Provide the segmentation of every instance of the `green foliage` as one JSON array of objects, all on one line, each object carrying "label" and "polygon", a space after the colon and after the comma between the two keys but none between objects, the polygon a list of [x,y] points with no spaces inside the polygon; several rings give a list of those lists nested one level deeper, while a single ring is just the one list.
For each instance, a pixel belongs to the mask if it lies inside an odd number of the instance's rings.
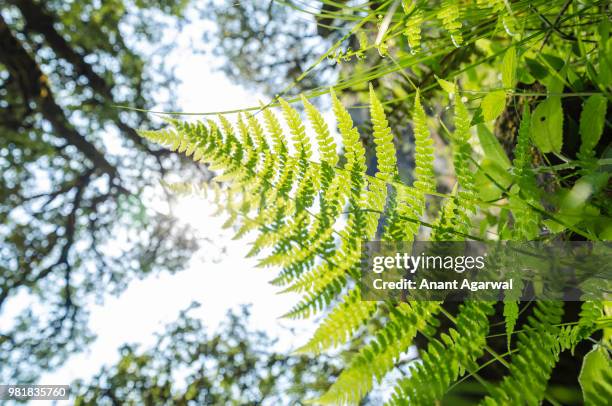
[{"label": "green foliage", "polygon": [[506,95],[504,91],[493,91],[495,92],[488,93],[483,100],[481,106],[482,111],[485,121],[489,121],[494,120],[502,113],[505,108],[505,103]]},{"label": "green foliage", "polygon": [[560,97],[552,97],[538,104],[532,115],[532,122],[531,124],[534,144],[543,152],[546,153],[551,152],[560,153],[563,141],[563,113],[561,101]]},{"label": "green foliage", "polygon": [[582,368],[580,373],[579,380],[583,390],[585,404],[594,405],[607,405],[612,395],[612,362],[610,359],[609,351],[604,348],[596,345],[585,357]]},{"label": "green foliage", "polygon": [[422,9],[416,7],[416,0],[402,0],[402,5],[407,18],[405,25],[405,29],[404,33],[406,36],[412,53],[416,53],[420,51],[421,41],[421,31],[424,19]]},{"label": "green foliage", "polygon": [[438,338],[431,339],[425,353],[421,357],[423,361],[410,370],[410,377],[398,380],[393,397],[388,405],[399,405],[408,404],[427,405],[432,404],[441,399],[453,382],[468,371],[472,371],[478,368],[476,361],[483,353],[489,326],[487,316],[491,314],[493,309],[493,304],[489,302],[470,302],[461,305],[456,322],[457,330],[452,328]]},{"label": "green foliage", "polygon": [[389,320],[382,329],[377,332],[372,341],[360,349],[359,354],[352,358],[351,362],[342,372],[338,378],[326,393],[315,401],[315,403],[328,404],[356,404],[372,389],[375,380],[380,384],[384,377],[397,363],[401,354],[405,352],[418,332],[428,331],[428,323],[439,310],[439,303],[433,302],[424,302],[422,303],[401,303],[397,306],[390,309]]},{"label": "green foliage", "polygon": [[[357,403],[394,369],[419,332],[429,337],[429,344],[421,356],[422,362],[410,369],[410,377],[398,380],[392,404],[429,404],[441,399],[457,380],[480,369],[478,361],[487,351],[487,335],[494,302],[468,302],[461,305],[456,318],[448,314],[437,301],[381,305],[375,302],[363,301],[357,284],[362,240],[375,238],[380,225],[384,226],[380,238],[384,240],[408,240],[418,236],[420,220],[424,215],[428,195],[435,192],[435,177],[433,169],[433,143],[427,125],[427,118],[417,90],[413,111],[413,125],[415,136],[415,181],[411,187],[403,184],[397,174],[397,159],[393,136],[382,104],[370,86],[370,110],[378,169],[373,176],[366,175],[365,150],[349,113],[332,91],[332,105],[343,142],[344,163],[340,164],[330,132],[320,113],[304,99],[304,104],[318,144],[320,162],[313,161],[308,137],[297,111],[284,101],[279,102],[291,137],[291,146],[271,108],[263,111],[271,143],[266,140],[257,116],[249,116],[249,128],[238,118],[239,140],[227,118],[220,118],[221,125],[173,121],[175,130],[143,131],[140,135],[177,151],[181,151],[224,171],[222,178],[230,183],[215,189],[231,196],[230,216],[238,215],[239,235],[258,227],[252,252],[271,251],[259,263],[264,266],[276,265],[282,268],[274,283],[290,291],[302,293],[303,299],[285,316],[295,318],[307,317],[330,308],[311,339],[297,352],[315,354],[350,343],[373,319],[383,318],[383,323],[373,334],[371,341],[362,346],[327,392],[314,403]],[[560,352],[592,334],[602,312],[585,312],[581,327],[569,330],[557,328],[563,309],[559,302],[539,302],[518,334],[509,373],[497,388],[493,386],[484,404],[506,403],[521,387],[532,381],[531,389],[521,392],[520,398],[531,404],[545,397],[546,384]],[[469,237],[473,229],[472,220],[482,207],[475,190],[471,141],[471,119],[467,107],[460,97],[454,97],[454,127],[450,139],[457,183],[431,226],[433,240],[457,240]],[[530,169],[531,115],[526,106],[518,133],[518,143],[513,163],[507,162],[517,187],[510,195],[510,206],[515,214],[515,234],[517,239],[532,238],[542,223],[536,211],[539,203],[533,173]],[[516,299],[509,298],[504,307],[507,336],[516,332],[519,313]],[[440,311],[455,325],[446,332],[436,333]],[[485,148],[491,155],[506,156],[494,144]],[[342,207],[347,207],[346,219],[338,230]],[[275,168],[274,175],[262,175],[270,165]],[[253,160],[253,150],[257,150],[257,164],[246,164]],[[537,366],[524,372],[531,361]]]},{"label": "green foliage", "polygon": [[517,353],[512,357],[512,361],[509,365],[510,374],[506,376],[500,385],[494,389],[490,396],[486,397],[483,402],[484,405],[515,404],[539,404],[544,398],[548,380],[554,366],[558,359],[560,348],[557,342],[558,329],[555,325],[560,322],[563,311],[563,303],[557,301],[551,302],[537,301],[534,316],[530,316],[528,323],[529,331],[518,333]]},{"label": "green foliage", "polygon": [[502,83],[505,88],[510,89],[514,89],[516,84],[517,61],[516,48],[511,45],[505,53],[502,62],[501,72],[502,74]]},{"label": "green foliage", "polygon": [[397,192],[391,204],[383,238],[393,241],[406,241],[413,240],[419,231],[419,222],[414,220],[421,217],[425,213],[426,195],[435,191],[436,187],[435,175],[433,169],[433,143],[427,125],[427,118],[421,103],[419,90],[416,91],[413,116],[413,129],[415,137],[415,157],[414,180],[412,189],[402,184],[396,185]]},{"label": "green foliage", "polygon": [[461,33],[462,24],[461,21],[461,10],[458,2],[451,0],[444,0],[437,14],[437,16],[441,21],[444,28],[448,31],[455,46],[458,47],[463,44],[463,37]]},{"label": "green foliage", "polygon": [[426,193],[434,192],[436,188],[435,176],[433,167],[434,155],[433,141],[430,136],[426,121],[427,117],[421,104],[420,93],[418,88],[415,95],[413,123],[414,121],[415,147],[415,177],[414,188],[421,193],[421,200],[424,201]]},{"label": "green foliage", "polygon": [[580,117],[579,131],[581,136],[581,142],[579,154],[580,159],[587,160],[592,160],[595,154],[594,149],[598,143],[603,132],[605,119],[607,110],[607,99],[601,95],[591,95],[585,102]]},{"label": "green foliage", "polygon": [[471,228],[471,214],[475,213],[476,209],[475,200],[476,198],[473,171],[471,165],[471,147],[469,142],[471,137],[470,126],[470,118],[466,107],[460,97],[455,97],[455,130],[451,136],[453,148],[453,164],[459,186],[453,212],[457,215],[446,220],[446,221],[454,224],[456,232],[464,235],[469,233]]},{"label": "green foliage", "polygon": [[[210,184],[193,187],[166,186],[181,191],[209,191],[239,238],[252,234],[251,256],[260,256],[259,266],[281,268],[272,284],[303,297],[286,316],[300,318],[322,313],[318,330],[300,351],[317,353],[353,344],[355,354],[321,401],[356,403],[406,363],[406,351],[416,343],[422,358],[412,377],[400,380],[393,403],[445,402],[446,393],[476,383],[487,403],[507,403],[516,397],[528,403],[557,402],[555,369],[565,368],[570,351],[580,360],[586,339],[598,341],[597,353],[587,356],[581,381],[586,401],[593,402],[608,391],[603,349],[610,350],[609,308],[601,302],[583,302],[580,313],[567,311],[570,322],[559,327],[560,304],[519,305],[512,296],[492,314],[490,303],[465,303],[458,310],[446,303],[380,303],[363,301],[357,283],[362,240],[554,239],[611,239],[612,227],[610,216],[608,99],[612,93],[612,49],[609,2],[552,0],[401,1],[369,2],[322,1],[306,7],[303,2],[244,0],[231,5],[216,1],[206,5],[204,17],[217,19],[213,52],[230,60],[223,69],[236,82],[261,85],[280,107],[285,121],[282,125],[270,108],[253,106],[235,117],[225,116],[195,124],[171,120],[175,129],[141,133],[218,173]],[[163,85],[174,100],[172,75],[149,75],[145,67],[161,65],[126,45],[144,40],[163,43],[165,30],[154,9],[183,19],[188,1],[59,1],[9,0],[0,17],[0,166],[1,236],[0,307],[22,291],[52,307],[47,321],[27,310],[0,332],[0,373],[5,381],[32,381],[40,370],[36,363],[52,368],[90,341],[81,304],[102,285],[116,294],[133,278],[158,269],[179,270],[195,246],[188,233],[176,228],[170,217],[148,211],[137,194],[158,180],[156,173],[182,168],[172,153],[149,146],[131,127],[148,127],[144,110]],[[308,101],[328,92],[329,81],[355,103],[347,110],[331,90],[342,145],[339,149],[320,112]],[[316,136],[310,138],[291,97],[306,89],[302,105]],[[118,256],[101,248],[121,234],[117,230],[131,230]],[[350,115],[369,99],[371,127]],[[132,352],[119,369],[124,377],[125,368],[148,360]],[[167,395],[167,386],[154,384],[149,395]],[[178,175],[189,180],[200,176],[198,169]],[[118,135],[120,142],[107,143],[106,130]],[[489,375],[488,364],[507,368]],[[434,77],[439,84],[451,97],[440,96]],[[501,347],[495,336],[508,336]],[[135,110],[123,111],[116,105],[127,105]],[[478,141],[471,133],[478,124]],[[450,98],[452,109],[441,106]],[[125,26],[134,38],[124,37]]]},{"label": "green foliage", "polygon": [[395,148],[393,142],[393,135],[386,119],[383,107],[376,95],[372,86],[370,84],[370,111],[373,128],[373,136],[376,147],[376,155],[378,159],[378,171],[375,176],[386,182],[390,181],[397,173],[397,166],[395,152]]},{"label": "green foliage", "polygon": [[[323,313],[313,338],[298,350],[318,354],[329,349],[353,346],[354,354],[328,391],[312,403],[357,404],[380,383],[388,384],[400,369],[407,375],[397,380],[391,404],[441,404],[469,384],[477,385],[482,404],[558,404],[558,372],[571,352],[580,352],[587,339],[609,344],[609,310],[600,302],[584,302],[578,317],[559,302],[540,302],[527,306],[508,296],[502,306],[487,302],[466,302],[455,308],[448,303],[420,302],[379,303],[362,300],[358,282],[362,240],[407,241],[425,237],[435,241],[482,239],[544,240],[603,239],[610,229],[606,160],[607,102],[611,90],[606,79],[609,59],[594,45],[609,47],[609,23],[587,20],[608,8],[602,3],[479,1],[475,3],[445,0],[440,2],[402,1],[364,7],[323,3],[315,21],[334,32],[352,20],[351,29],[280,95],[294,91],[326,57],[342,55],[342,62],[351,62],[351,47],[340,48],[345,40],[359,39],[358,62],[341,68],[338,81],[329,92],[341,142],[338,150],[321,115],[308,100],[329,91],[319,86],[300,98],[315,134],[309,138],[297,112],[278,96],[249,119],[249,128],[261,128],[256,117],[264,116],[270,141],[257,142],[259,163],[245,165],[249,150],[248,136],[238,143],[227,125],[176,123],[173,138],[188,139],[187,152],[191,148],[227,182],[213,188],[233,197],[229,212],[241,235],[257,229],[251,253],[264,255],[261,264],[281,267],[273,284],[303,297],[285,316],[297,319]],[[345,88],[352,100],[369,101],[369,123],[358,123],[333,90]],[[405,372],[406,352],[417,344],[420,358]],[[280,104],[289,133],[287,138],[271,110]],[[410,183],[401,169],[407,150],[413,152]],[[452,168],[434,172],[434,158],[452,162]],[[368,39],[376,35],[383,57],[372,51]],[[414,145],[402,130],[407,122],[414,135]],[[311,153],[308,141],[317,139],[318,154]],[[182,141],[164,140],[164,144],[179,149]],[[433,117],[427,116],[421,95],[427,94],[426,104]],[[564,316],[574,317],[570,323],[560,324]],[[253,139],[266,139],[258,129]],[[434,77],[446,95],[440,96]],[[329,21],[341,24],[330,29]],[[142,133],[155,141],[155,134]],[[449,100],[452,107],[439,106]],[[478,139],[472,132],[478,125]]]},{"label": "green foliage", "polygon": [[539,204],[538,190],[535,183],[535,178],[529,169],[532,156],[530,147],[531,143],[531,135],[533,132],[531,114],[528,106],[525,106],[519,127],[517,143],[513,165],[516,186],[512,192],[510,199],[513,210],[515,223],[514,234],[515,239],[531,240],[538,237],[540,217],[539,213],[534,210]]}]

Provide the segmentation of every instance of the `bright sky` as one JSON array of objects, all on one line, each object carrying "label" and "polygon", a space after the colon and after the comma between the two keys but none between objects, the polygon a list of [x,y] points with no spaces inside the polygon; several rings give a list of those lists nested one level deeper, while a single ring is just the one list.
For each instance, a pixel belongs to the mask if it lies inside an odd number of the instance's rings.
[{"label": "bright sky", "polygon": [[[313,333],[313,324],[308,321],[293,321],[277,319],[297,302],[298,295],[277,294],[275,288],[267,283],[276,275],[276,270],[255,268],[256,259],[243,258],[249,249],[248,239],[232,241],[233,231],[221,229],[225,217],[213,217],[214,207],[203,198],[183,198],[175,212],[183,221],[192,225],[202,238],[210,238],[214,245],[203,241],[201,250],[196,254],[187,270],[171,275],[167,273],[132,282],[124,293],[118,297],[108,296],[103,305],[93,305],[90,309],[90,327],[97,335],[96,341],[82,353],[74,355],[62,368],[43,377],[40,384],[67,384],[78,378],[88,379],[98,371],[102,365],[113,365],[118,359],[118,348],[125,343],[141,343],[147,349],[155,342],[155,333],[162,332],[165,324],[176,320],[180,310],[184,309],[194,300],[203,305],[189,314],[202,318],[209,331],[215,329],[228,310],[244,303],[252,303],[251,325],[255,328],[265,330],[270,336],[279,338],[279,348],[286,350],[303,344]],[[175,39],[176,47],[169,58],[177,64],[176,76],[183,81],[177,95],[177,103],[182,111],[216,111],[258,105],[258,99],[266,100],[263,96],[255,94],[231,83],[222,73],[210,71],[211,61],[209,56],[195,55],[190,51],[189,39],[201,36],[201,27],[189,26]],[[283,327],[294,327],[295,336]],[[37,400],[36,405],[45,404]],[[227,252],[220,252],[224,246]]]}]

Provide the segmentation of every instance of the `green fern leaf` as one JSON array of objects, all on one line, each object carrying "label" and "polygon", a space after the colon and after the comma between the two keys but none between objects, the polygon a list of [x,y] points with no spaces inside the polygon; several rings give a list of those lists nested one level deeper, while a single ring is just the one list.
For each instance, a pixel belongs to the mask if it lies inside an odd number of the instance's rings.
[{"label": "green fern leaf", "polygon": [[529,329],[518,334],[518,352],[514,354],[509,368],[510,375],[506,376],[500,385],[495,388],[490,395],[483,400],[482,405],[517,404],[540,404],[545,394],[548,379],[558,359],[559,347],[557,343],[558,327],[553,327],[560,322],[563,311],[563,303],[556,301],[538,301],[534,310],[534,316],[530,317],[528,323]]},{"label": "green fern leaf", "polygon": [[426,331],[428,322],[439,309],[439,302],[417,302],[412,304],[402,303],[390,308],[389,322],[377,333],[373,341],[361,349],[358,355],[354,357],[349,365],[341,374],[328,391],[315,402],[323,404],[357,404],[372,388],[375,379],[379,384],[385,375],[395,366],[401,354],[407,351],[417,333],[421,331]]},{"label": "green fern leaf", "polygon": [[503,315],[505,320],[505,325],[507,337],[508,345],[508,349],[510,350],[511,339],[519,314],[519,302],[515,300],[505,300],[504,303]]},{"label": "green fern leaf", "polygon": [[407,20],[405,24],[404,34],[406,35],[410,47],[411,53],[415,54],[419,52],[421,47],[421,33],[424,16],[422,9],[417,6],[417,0],[403,0],[402,3],[405,15],[407,15]]},{"label": "green fern leaf", "polygon": [[539,202],[534,174],[530,169],[531,165],[531,117],[529,107],[526,105],[524,109],[518,133],[517,145],[515,151],[515,158],[513,162],[514,174],[518,188],[514,188],[511,192],[510,203],[513,210],[515,222],[514,231],[514,239],[521,240],[533,240],[538,236],[539,232],[540,216],[536,211],[532,209],[531,205],[538,207]]},{"label": "green fern leaf", "polygon": [[462,26],[461,19],[461,11],[458,2],[454,0],[444,0],[436,16],[441,20],[443,26],[450,34],[453,43],[457,48],[463,44],[463,37],[461,31]]},{"label": "green fern leaf", "polygon": [[321,323],[308,343],[296,350],[299,353],[312,353],[319,354],[324,350],[345,343],[353,332],[361,326],[371,317],[377,306],[376,302],[368,301],[362,301],[359,290],[355,289],[345,295],[344,302],[338,305],[332,310],[327,318]]},{"label": "green fern leaf", "polygon": [[410,371],[410,376],[397,381],[393,396],[387,405],[430,405],[438,403],[453,382],[467,371],[477,369],[476,360],[483,354],[489,327],[488,317],[493,311],[493,303],[470,301],[462,304],[456,322],[457,330],[451,329],[448,334],[443,334],[440,340],[432,338],[426,352],[421,355],[422,363],[415,365]]}]

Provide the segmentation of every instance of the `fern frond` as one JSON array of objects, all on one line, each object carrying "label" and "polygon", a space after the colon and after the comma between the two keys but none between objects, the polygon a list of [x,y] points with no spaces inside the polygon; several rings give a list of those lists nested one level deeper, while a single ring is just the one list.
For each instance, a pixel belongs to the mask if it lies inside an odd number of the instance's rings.
[{"label": "fern frond", "polygon": [[456,230],[456,222],[455,218],[458,217],[458,203],[459,201],[456,195],[457,191],[457,187],[456,185],[452,192],[451,197],[447,199],[442,208],[438,217],[433,223],[430,238],[433,241],[455,241],[459,239],[459,235]]},{"label": "fern frond", "polygon": [[528,322],[529,330],[518,334],[517,352],[513,356],[509,368],[510,374],[504,378],[500,385],[495,388],[492,393],[483,400],[482,405],[517,404],[535,405],[540,403],[544,397],[549,377],[557,361],[560,348],[557,342],[559,329],[553,325],[560,323],[563,312],[563,302],[557,301],[537,301],[534,310],[534,315],[530,317]]},{"label": "fern frond", "polygon": [[455,101],[455,131],[450,135],[453,154],[453,164],[458,181],[453,190],[452,197],[446,201],[437,220],[435,221],[431,236],[431,240],[446,241],[458,240],[458,236],[469,234],[472,222],[472,216],[476,211],[476,196],[474,174],[471,168],[471,148],[469,141],[471,136],[470,127],[471,120],[467,109],[455,87],[452,93],[456,94]]},{"label": "fern frond", "polygon": [[378,171],[376,177],[386,182],[390,181],[397,173],[397,163],[395,147],[393,141],[393,135],[385,115],[383,106],[377,97],[371,83],[369,89],[370,105],[370,109],[373,131],[373,138],[376,145],[376,151]]},{"label": "fern frond", "polygon": [[257,168],[258,158],[258,150],[254,140],[251,136],[247,123],[246,123],[242,114],[239,114],[238,119],[238,125],[240,136],[240,141],[243,146],[246,153],[246,172],[250,174],[254,177]]},{"label": "fern frond", "polygon": [[295,214],[294,218],[286,222],[282,231],[277,231],[276,234],[280,237],[275,243],[275,249],[273,253],[260,260],[258,264],[259,267],[274,266],[287,266],[296,258],[291,258],[289,253],[293,251],[295,245],[291,244],[295,241],[303,241],[303,235],[307,228],[310,218],[303,210]]},{"label": "fern frond", "polygon": [[289,105],[284,99],[280,98],[279,101],[287,124],[291,133],[293,142],[298,154],[299,176],[304,177],[310,159],[312,154],[311,147],[309,139],[306,135],[305,128],[300,117],[298,112]]},{"label": "fern frond", "polygon": [[274,157],[270,149],[270,145],[266,139],[264,130],[260,122],[253,116],[249,115],[247,120],[249,129],[253,134],[253,137],[257,146],[257,152],[259,157],[259,161],[257,165],[257,176],[252,181],[253,190],[258,191],[260,196],[259,208],[264,206],[266,193],[271,189],[272,185],[271,179],[273,179],[277,169],[277,161]]},{"label": "fern frond", "polygon": [[468,371],[477,369],[476,360],[483,354],[489,327],[488,316],[493,313],[493,302],[485,302],[469,301],[461,305],[456,322],[456,330],[451,328],[448,333],[442,334],[440,339],[431,339],[427,349],[421,356],[422,362],[411,368],[409,377],[399,380],[397,384],[389,405],[430,405],[438,403],[442,398],[451,384]]},{"label": "fern frond", "polygon": [[471,136],[470,129],[470,117],[467,108],[456,91],[455,104],[455,130],[451,137],[453,149],[453,164],[455,171],[458,185],[457,200],[454,211],[456,215],[455,224],[456,231],[466,234],[469,233],[471,226],[471,214],[476,213],[476,196],[474,176],[471,163],[471,148],[469,141]]},{"label": "fern frond", "polygon": [[[325,260],[309,273],[301,274],[296,278],[287,279],[283,273],[272,282],[279,287],[289,283],[294,283],[285,290],[297,292],[319,290],[347,271],[343,266],[358,260],[358,256],[353,259],[344,257],[343,249],[336,249],[336,245],[332,236],[333,226],[344,202],[347,191],[347,177],[345,172],[341,172],[333,181],[331,186],[320,196],[320,211],[317,220],[317,226],[313,228],[309,241],[309,245],[323,253]],[[348,253],[354,255],[359,253],[347,249]],[[329,269],[329,263],[340,264]],[[346,249],[350,245],[344,245],[341,247]]]},{"label": "fern frond", "polygon": [[439,302],[415,302],[413,303],[401,303],[390,308],[389,320],[383,329],[377,332],[373,340],[361,349],[358,355],[354,357],[349,365],[341,374],[328,391],[321,397],[317,399],[317,403],[326,404],[356,404],[371,390],[375,379],[379,384],[385,375],[396,365],[401,354],[407,351],[417,333],[427,331],[428,322],[439,309]]},{"label": "fern frond", "polygon": [[443,26],[450,34],[453,43],[457,48],[463,44],[463,37],[461,31],[462,26],[461,19],[461,10],[457,1],[455,0],[444,0],[436,16],[441,20]]},{"label": "fern frond", "polygon": [[604,302],[600,301],[586,301],[582,303],[578,324],[566,326],[560,330],[558,340],[560,351],[569,349],[573,352],[576,346],[582,341],[594,334],[595,332],[603,327],[600,321],[605,317],[604,306]]},{"label": "fern frond", "polygon": [[404,34],[406,35],[411,52],[414,54],[419,52],[421,47],[421,33],[424,16],[422,9],[417,7],[417,0],[403,0],[402,4],[405,14],[408,16],[405,25]]},{"label": "fern frond", "polygon": [[242,169],[241,166],[244,155],[244,149],[242,144],[238,140],[234,132],[234,128],[226,117],[219,115],[219,120],[221,123],[225,140],[226,155],[231,156],[231,166],[225,169],[223,174],[230,178]]},{"label": "fern frond", "polygon": [[503,10],[504,10],[505,6],[504,4],[504,0],[477,0],[477,5],[481,8],[491,8],[494,13],[498,13]]},{"label": "fern frond", "polygon": [[505,326],[508,344],[508,349],[510,349],[511,337],[514,331],[519,314],[519,302],[516,300],[505,300],[504,303],[503,314],[505,322]]},{"label": "fern frond", "polygon": [[338,155],[336,149],[336,145],[331,135],[328,127],[321,113],[302,95],[301,98],[309,120],[314,130],[318,144],[321,162],[326,163],[331,167],[335,167],[338,162]]},{"label": "fern frond", "polygon": [[336,254],[330,257],[328,262],[319,266],[315,271],[305,277],[301,282],[302,288],[310,282],[311,286],[305,298],[288,313],[284,316],[291,318],[304,318],[318,311],[322,310],[322,304],[328,305],[342,289],[346,284],[348,277],[358,278],[360,270],[361,248],[353,248],[349,245],[345,245],[341,250],[336,252]]},{"label": "fern frond", "polygon": [[[381,185],[370,182],[370,190],[363,192],[367,185],[365,175],[365,154],[357,130],[353,125],[351,117],[332,91],[332,106],[338,122],[338,127],[344,143],[347,161],[345,167],[348,173],[350,187],[348,196],[349,210],[346,229],[340,232],[341,239],[340,246],[327,260],[312,271],[303,275],[297,284],[289,288],[293,290],[308,290],[305,299],[292,309],[286,317],[306,317],[330,304],[346,284],[348,275],[358,276],[361,256],[361,238],[372,238],[375,232],[379,214],[375,213],[365,213],[360,209],[365,205],[382,210],[386,199],[386,184]],[[321,326],[321,330],[305,348],[316,349],[330,344],[320,342],[323,332],[327,332],[327,326],[334,326],[336,339],[346,339],[366,320],[366,316],[376,308],[376,303],[364,304],[355,300],[360,297],[359,289],[355,289],[343,304],[335,308]],[[379,120],[378,136],[384,142],[391,142],[384,117],[381,104],[376,113]],[[338,326],[337,321],[344,318],[345,312],[357,315]],[[392,149],[393,158],[385,157],[386,160],[393,159],[396,150]],[[389,150],[387,145],[383,150],[388,154]]]},{"label": "fern frond", "polygon": [[[515,158],[513,162],[514,174],[518,188],[511,191],[510,201],[514,216],[514,238],[518,240],[534,240],[539,234],[540,215],[529,206],[532,205],[539,206],[539,202],[537,196],[537,189],[534,174],[530,171],[531,161],[531,128],[530,130],[531,116],[528,105],[525,105],[518,133],[517,145],[515,151]],[[521,196],[516,196],[518,192]]]},{"label": "fern frond", "polygon": [[420,100],[420,93],[417,88],[415,98],[413,120],[413,128],[415,139],[415,180],[412,188],[401,186],[397,187],[393,202],[393,209],[389,215],[389,220],[385,230],[385,237],[397,241],[405,241],[412,240],[419,230],[419,224],[412,220],[419,220],[424,213],[427,193],[435,192],[436,186],[436,181],[433,169],[434,155],[433,143],[427,126],[426,115]]},{"label": "fern frond", "polygon": [[276,157],[277,165],[277,193],[281,196],[288,197],[289,193],[291,189],[296,161],[295,156],[290,158],[286,139],[279,121],[270,109],[264,109],[263,114],[267,129],[273,143],[273,153]]},{"label": "fern frond", "polygon": [[260,234],[255,240],[250,251],[247,255],[248,258],[255,255],[265,248],[272,247],[278,244],[282,239],[296,227],[296,222],[284,222],[285,218],[284,213],[293,211],[293,205],[291,201],[283,199],[278,199],[275,207],[260,211],[256,219],[259,223],[265,225],[260,228]]},{"label": "fern frond", "polygon": [[433,152],[434,152],[433,141],[427,126],[426,115],[421,103],[419,89],[417,89],[415,97],[413,121],[414,125],[415,149],[415,180],[414,185],[415,189],[424,193],[434,192],[436,188],[436,180],[433,168],[434,157]]},{"label": "fern frond", "polygon": [[[456,379],[478,369],[477,361],[485,350],[493,304],[489,302],[467,302],[460,306],[455,327],[436,337],[437,314],[443,311],[439,302],[415,302],[392,305],[362,300],[360,289],[356,283],[361,271],[362,241],[375,239],[382,218],[385,222],[383,240],[411,240],[418,234],[420,219],[425,215],[426,195],[436,190],[433,162],[433,142],[427,127],[427,118],[417,90],[413,114],[416,153],[415,181],[412,187],[404,186],[399,179],[394,141],[382,104],[370,89],[371,112],[378,170],[374,176],[366,176],[365,150],[350,115],[332,92],[332,104],[344,148],[345,163],[339,167],[336,146],[320,113],[304,99],[305,110],[316,136],[321,163],[314,163],[309,139],[298,112],[282,100],[281,106],[293,143],[289,145],[279,121],[269,108],[263,111],[265,129],[255,117],[239,115],[234,125],[223,116],[216,122],[195,123],[171,122],[175,129],[141,133],[141,135],[219,170],[219,178],[230,182],[221,186],[215,181],[210,187],[219,210],[230,214],[224,226],[237,228],[237,237],[258,229],[250,255],[267,253],[259,265],[283,268],[273,282],[287,291],[299,292],[303,297],[286,316],[300,319],[331,308],[311,340],[298,351],[317,353],[346,343],[375,317],[382,323],[371,340],[361,348],[328,391],[318,401],[322,403],[357,403],[395,367],[418,332],[430,338],[430,344],[412,368],[408,377],[398,381],[390,404],[432,404],[439,401]],[[516,335],[517,349],[508,375],[484,402],[488,404],[506,403],[520,392],[519,402],[533,403],[543,399],[547,380],[561,350],[570,349],[599,329],[603,311],[597,302],[585,302],[578,325],[561,328],[555,327],[562,315],[562,304],[543,302],[537,304],[525,330]],[[455,129],[450,138],[457,183],[434,224],[431,240],[456,240],[469,232],[476,204],[470,145],[470,115],[458,95],[455,99]],[[514,175],[520,188],[520,196],[525,196],[533,176],[530,167],[528,112],[519,132]],[[504,308],[507,333],[512,334],[519,312],[513,297]],[[188,193],[200,191],[201,187],[176,186],[176,191]]]},{"label": "fern frond", "polygon": [[362,301],[359,289],[354,289],[344,296],[344,301],[336,306],[319,326],[309,342],[295,351],[299,353],[311,353],[318,354],[326,349],[334,347],[344,343],[349,339],[354,331],[366,323],[371,317],[377,306],[376,302],[370,301]]},{"label": "fern frond", "polygon": [[[361,143],[358,130],[353,125],[352,119],[349,113],[340,102],[333,89],[331,89],[330,92],[332,100],[332,107],[337,120],[337,125],[342,137],[344,148],[347,156],[347,160],[350,164],[347,169],[352,170],[354,169],[365,172],[365,151]],[[352,167],[356,165],[356,169]]]},{"label": "fern frond", "polygon": [[[345,168],[348,172],[349,180],[343,176],[336,178],[346,184],[347,179],[350,186],[349,193],[349,207],[350,211],[347,222],[347,229],[343,235],[347,237],[342,240],[339,250],[339,255],[350,262],[344,262],[341,267],[336,268],[334,277],[330,279],[328,271],[327,278],[318,280],[339,282],[336,276],[341,277],[344,271],[353,267],[359,262],[361,238],[365,237],[366,221],[366,215],[361,209],[365,200],[364,190],[366,185],[365,174],[365,152],[359,138],[359,134],[353,126],[351,117],[332,91],[332,102],[338,123],[338,127],[343,138],[347,160]],[[322,204],[329,204],[328,209],[336,213],[343,201],[344,187],[338,187],[339,194],[332,201],[328,200],[331,195],[324,193],[322,197]],[[331,226],[331,217],[326,217],[322,223],[325,226]],[[324,285],[314,291],[320,294],[327,291]],[[316,303],[320,301],[312,298],[307,299],[309,303]]]}]

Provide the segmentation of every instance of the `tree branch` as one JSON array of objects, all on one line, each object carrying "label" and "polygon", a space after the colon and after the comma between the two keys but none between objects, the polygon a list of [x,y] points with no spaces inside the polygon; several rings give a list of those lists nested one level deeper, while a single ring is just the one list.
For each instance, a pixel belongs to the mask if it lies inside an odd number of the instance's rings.
[{"label": "tree branch", "polygon": [[34,101],[45,119],[50,122],[55,131],[54,135],[63,139],[69,144],[75,147],[93,163],[97,170],[107,174],[113,179],[119,177],[116,168],[107,161],[103,154],[80,134],[68,120],[60,106],[56,103],[46,77],[41,70],[35,59],[26,51],[10,30],[4,19],[0,16],[0,62],[6,66],[10,74],[17,79],[23,92],[23,96],[26,101]]},{"label": "tree branch", "polygon": [[[38,4],[32,0],[8,0],[18,7],[25,20],[27,29],[42,34],[48,44],[58,56],[64,59],[74,66],[77,76],[81,75],[87,79],[91,88],[97,93],[111,103],[116,103],[112,91],[112,86],[107,83],[105,79],[96,73],[91,65],[85,61],[84,56],[75,51],[68,41],[54,28],[55,18],[44,10],[44,4]],[[170,152],[162,149],[156,150],[151,150],[144,139],[138,135],[136,131],[120,119],[118,114],[115,114],[115,124],[124,135],[138,146],[155,155],[166,155]]]}]

